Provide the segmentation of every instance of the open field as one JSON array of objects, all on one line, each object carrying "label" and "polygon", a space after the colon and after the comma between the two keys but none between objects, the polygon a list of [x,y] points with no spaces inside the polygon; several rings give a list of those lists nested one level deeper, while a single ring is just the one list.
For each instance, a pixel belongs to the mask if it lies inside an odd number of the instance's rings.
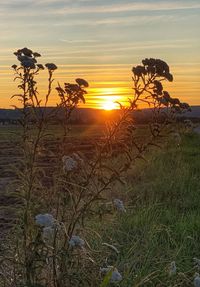
[{"label": "open field", "polygon": [[[107,254],[108,264],[116,266],[124,278],[119,285],[124,287],[145,286],[188,286],[192,286],[195,272],[199,272],[193,258],[200,258],[200,224],[199,220],[200,210],[200,138],[198,134],[189,133],[182,135],[182,143],[178,148],[172,141],[160,149],[152,150],[146,154],[146,161],[138,161],[132,169],[128,171],[125,185],[114,186],[119,190],[113,190],[113,195],[117,194],[118,198],[123,199],[127,212],[122,214],[109,209],[107,214],[98,220],[93,221],[91,216],[85,228],[88,232],[85,236],[91,249],[97,251],[95,260],[98,265],[102,265],[106,258],[102,254]],[[12,182],[15,178],[14,174],[8,167],[16,164],[21,156],[17,153],[16,144],[17,140],[12,132],[16,132],[16,127],[2,127],[0,131],[0,156],[1,164],[0,193],[1,215],[0,219],[1,229],[1,240],[5,239],[5,235],[15,223],[15,210],[20,201],[12,193]],[[69,138],[75,148],[84,153],[91,152],[92,142],[103,134],[101,126],[91,126],[88,130],[88,126],[76,126]],[[172,261],[176,261],[177,271],[173,276],[169,276],[169,267]],[[114,251],[106,250],[105,241],[118,249],[119,255]],[[91,278],[93,286],[102,279],[100,278]],[[42,166],[48,168],[48,158]],[[55,129],[56,136],[60,136],[60,131]],[[85,274],[85,278],[90,278],[91,274]],[[114,217],[109,215],[114,212]],[[108,203],[102,206],[106,208]]]},{"label": "open field", "polygon": [[[127,213],[122,215],[116,215],[115,220],[111,222],[107,222],[91,225],[101,234],[103,234],[99,244],[94,245],[96,249],[100,249],[100,242],[111,242],[120,252],[116,260],[116,265],[120,271],[124,274],[124,279],[120,286],[128,286],[132,287],[137,286],[193,286],[194,274],[199,271],[199,268],[193,259],[200,257],[200,224],[199,220],[200,214],[200,139],[199,135],[192,134],[188,134],[183,137],[182,145],[178,148],[173,146],[173,144],[162,150],[149,154],[147,163],[138,163],[128,176],[128,183],[124,188],[120,190],[121,196],[124,200],[127,208]],[[175,275],[169,277],[169,268],[172,261],[176,261],[177,271]]]},{"label": "open field", "polygon": [[[19,201],[16,197],[15,188],[12,183],[16,180],[16,176],[14,170],[19,164],[21,158],[19,146],[19,135],[21,132],[21,128],[17,125],[8,125],[0,127],[0,203],[1,207],[0,216],[1,239],[5,239],[2,234],[12,227],[15,222],[15,208]],[[96,140],[100,138],[103,134],[103,130],[102,125],[93,125],[89,126],[83,125],[77,125],[70,129],[68,139],[69,137],[67,148],[68,152],[79,151],[90,155],[94,153],[95,145]],[[54,162],[55,158],[50,152],[51,151],[55,152],[57,148],[58,142],[62,132],[61,129],[56,126],[51,126],[47,132],[48,136],[46,140],[46,145],[41,156],[40,165],[43,168],[48,170],[50,163]]]}]

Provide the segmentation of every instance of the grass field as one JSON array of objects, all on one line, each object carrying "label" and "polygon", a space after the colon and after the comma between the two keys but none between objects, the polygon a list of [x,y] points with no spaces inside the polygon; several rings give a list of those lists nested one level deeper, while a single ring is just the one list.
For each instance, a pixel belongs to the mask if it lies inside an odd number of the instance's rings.
[{"label": "grass field", "polygon": [[[126,199],[127,214],[116,215],[115,220],[111,222],[104,222],[102,227],[102,222],[92,226],[102,234],[102,241],[111,243],[120,251],[119,255],[115,258],[115,265],[120,271],[124,278],[120,285],[125,287],[144,286],[193,286],[194,275],[198,270],[200,266],[196,267],[193,258],[200,258],[200,157],[200,136],[193,134],[188,134],[183,137],[181,146],[177,148],[172,144],[164,149],[150,154],[147,162],[140,163],[129,173],[127,185],[121,193],[121,197]],[[169,277],[169,268],[172,261],[176,261],[177,273]],[[102,248],[99,246],[95,244],[97,248]],[[112,265],[112,259],[110,263]]]},{"label": "grass field", "polygon": [[[146,161],[138,161],[127,174],[125,184],[116,186],[117,190],[112,191],[113,195],[123,200],[127,211],[126,213],[118,213],[112,210],[115,216],[106,215],[99,220],[90,220],[86,227],[91,231],[86,236],[89,245],[96,253],[95,259],[97,266],[103,266],[106,261],[108,265],[115,266],[123,276],[123,280],[117,286],[127,287],[146,286],[167,286],[182,286],[186,287],[193,286],[194,274],[200,270],[200,263],[195,265],[193,258],[200,258],[200,152],[200,136],[192,133],[182,135],[182,142],[179,147],[175,146],[173,141],[167,144],[162,148],[153,150],[146,155]],[[79,140],[85,137],[98,136],[101,127],[94,126],[89,129],[85,126],[78,126],[73,132],[72,136]],[[15,129],[11,127],[7,129],[1,128],[0,133],[1,143],[8,140]],[[174,260],[176,264],[176,274],[169,275],[170,265]],[[105,246],[105,242],[117,248],[119,254]],[[92,278],[93,286],[103,280],[99,274],[99,278]],[[1,185],[1,199],[3,198],[5,185]],[[2,200],[3,210],[5,210],[5,201]],[[1,155],[4,159],[6,154],[2,151]],[[92,274],[85,274],[90,278]],[[6,206],[9,210],[9,202]],[[7,182],[10,177],[6,176]]]},{"label": "grass field", "polygon": [[[70,125],[69,128],[69,137],[79,137],[79,138],[101,136],[103,132],[103,128],[102,130],[103,125]],[[20,126],[18,125],[6,125],[0,127],[0,139],[9,139],[16,135],[14,134],[19,134]],[[62,130],[61,128],[55,125],[51,125],[48,129],[47,134],[48,132],[51,136],[52,132],[54,136],[61,136]]]}]

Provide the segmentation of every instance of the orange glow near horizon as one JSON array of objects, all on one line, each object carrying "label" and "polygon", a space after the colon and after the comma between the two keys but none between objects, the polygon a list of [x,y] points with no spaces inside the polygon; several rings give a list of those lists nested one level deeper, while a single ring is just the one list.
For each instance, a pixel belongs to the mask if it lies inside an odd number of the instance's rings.
[{"label": "orange glow near horizon", "polygon": [[107,100],[109,101],[105,101],[102,105],[102,107],[104,110],[108,110],[119,109],[119,105],[117,103],[112,101],[113,100]]},{"label": "orange glow near horizon", "polygon": [[[109,86],[107,87],[99,87],[91,88],[88,90],[88,94],[86,97],[86,104],[88,100],[93,108],[108,110],[119,109],[119,103],[126,105],[127,99],[129,96],[130,98],[130,93],[131,91],[123,86],[122,87],[118,86],[118,87]],[[102,84],[102,85],[107,86],[107,82],[103,83]],[[116,83],[112,84],[118,85],[117,81]]]},{"label": "orange glow near horizon", "polygon": [[119,105],[117,102],[123,101],[123,99],[120,95],[123,91],[123,89],[122,88],[111,87],[107,88],[97,88],[97,93],[102,93],[101,100],[99,108],[106,110],[108,110],[119,109]]},{"label": "orange glow near horizon", "polygon": [[[107,65],[101,65],[94,68],[92,64],[86,67],[83,65],[77,66],[71,65],[63,67],[58,67],[54,74],[54,78],[55,80],[53,84],[52,93],[49,99],[49,106],[56,106],[59,100],[55,87],[56,87],[58,81],[63,86],[65,82],[74,83],[76,78],[83,78],[89,82],[89,89],[87,87],[86,104],[80,104],[80,108],[89,108],[109,110],[120,108],[116,102],[126,105],[128,101],[128,98],[132,98],[133,94],[131,74],[131,65],[114,65],[111,67],[107,67]],[[196,65],[188,64],[187,69],[180,65],[172,65],[171,70],[174,76],[174,80],[172,83],[167,82],[163,83],[165,88],[173,98],[174,97],[180,98],[181,101],[186,102],[192,105],[199,105],[199,90],[200,86],[198,77],[200,70],[198,63]],[[12,104],[20,107],[19,101],[15,98],[11,99],[11,95],[18,93],[17,82],[13,80],[14,72],[9,66],[0,67],[1,76],[0,79],[1,94],[0,101],[0,108],[12,108]],[[37,77],[39,94],[43,102],[44,101],[48,85],[47,79],[48,77],[47,71],[41,71],[40,75]]]}]

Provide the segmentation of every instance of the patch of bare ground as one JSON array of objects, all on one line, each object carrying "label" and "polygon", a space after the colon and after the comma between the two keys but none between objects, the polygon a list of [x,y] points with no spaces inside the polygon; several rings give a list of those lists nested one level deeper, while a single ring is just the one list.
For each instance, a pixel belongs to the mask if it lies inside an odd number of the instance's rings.
[{"label": "patch of bare ground", "polygon": [[[0,142],[0,253],[3,248],[7,236],[9,232],[16,222],[17,218],[16,211],[22,203],[17,195],[18,190],[15,183],[17,178],[15,170],[19,167],[22,157],[20,154],[17,141],[14,141],[6,139],[1,139]],[[56,166],[58,151],[59,153],[59,145],[60,143],[59,138],[55,139],[52,138],[45,141],[42,146],[43,146],[40,156],[38,158],[37,166],[43,169],[44,171],[42,182],[43,185],[48,188],[51,184],[52,174]],[[89,159],[94,153],[95,149],[95,145],[100,139],[97,137],[93,137],[89,136],[85,138],[80,139],[77,134],[77,137],[69,137],[65,147],[66,154],[70,154],[74,152],[79,152]]]}]

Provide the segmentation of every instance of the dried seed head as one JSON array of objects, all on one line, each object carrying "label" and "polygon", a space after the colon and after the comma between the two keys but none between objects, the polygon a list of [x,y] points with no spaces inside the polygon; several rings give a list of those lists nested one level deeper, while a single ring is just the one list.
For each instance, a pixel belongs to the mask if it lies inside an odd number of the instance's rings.
[{"label": "dried seed head", "polygon": [[54,217],[50,214],[46,214],[48,213],[44,214],[38,214],[35,218],[36,224],[41,226],[44,227],[52,227],[54,225],[55,221]]},{"label": "dried seed head", "polygon": [[69,241],[69,245],[72,247],[83,247],[85,245],[85,241],[81,238],[79,236],[73,235]]}]

